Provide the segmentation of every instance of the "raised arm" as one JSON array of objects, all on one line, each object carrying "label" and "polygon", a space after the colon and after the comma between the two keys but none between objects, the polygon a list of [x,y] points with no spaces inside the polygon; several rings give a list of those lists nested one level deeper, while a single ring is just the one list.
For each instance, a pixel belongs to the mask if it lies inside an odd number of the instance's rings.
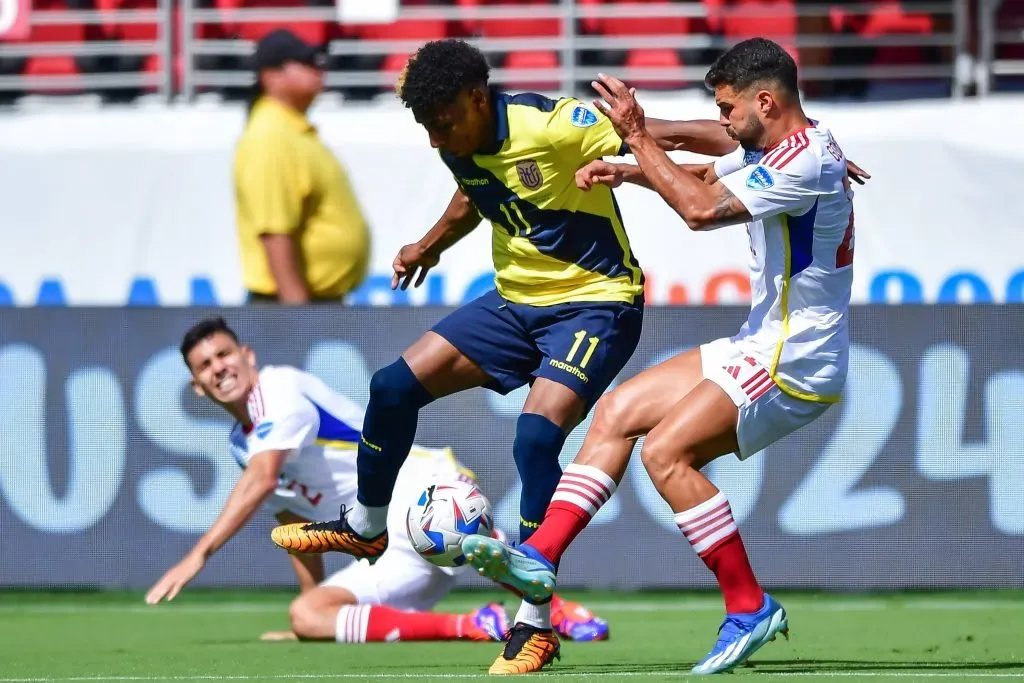
[{"label": "raised arm", "polygon": [[[579,188],[588,191],[595,185],[600,184],[615,188],[626,182],[649,189],[654,189],[639,166],[631,164],[613,163],[602,160],[594,160],[577,171],[576,176],[576,183]],[[678,168],[709,184],[716,180],[713,162],[706,164],[677,164]]]},{"label": "raised arm", "polygon": [[401,283],[401,289],[405,290],[415,278],[415,287],[419,287],[423,282],[429,270],[439,262],[441,253],[456,243],[478,226],[482,219],[469,197],[460,188],[457,189],[444,213],[431,229],[418,242],[403,246],[393,263],[392,289],[396,289]]},{"label": "raised arm", "polygon": [[686,151],[709,156],[724,156],[737,148],[738,142],[729,137],[722,126],[716,121],[708,120],[674,121],[647,118],[646,123],[649,134],[662,149],[669,151]]}]

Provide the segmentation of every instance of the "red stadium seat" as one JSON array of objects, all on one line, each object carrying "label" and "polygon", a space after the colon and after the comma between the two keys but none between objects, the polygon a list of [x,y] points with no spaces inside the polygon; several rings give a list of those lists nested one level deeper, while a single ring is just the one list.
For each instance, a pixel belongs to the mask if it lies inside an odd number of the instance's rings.
[{"label": "red stadium seat", "polygon": [[388,73],[398,74],[405,66],[411,54],[401,53],[399,54],[389,54],[384,60],[381,66],[381,71]]},{"label": "red stadium seat", "polygon": [[715,8],[721,13],[721,31],[729,38],[740,40],[760,36],[772,39],[785,46],[792,53],[796,53],[790,47],[797,32],[797,19],[793,0],[729,0],[724,7]]},{"label": "red stadium seat", "polygon": [[561,34],[562,20],[558,18],[530,18],[530,7],[545,6],[558,6],[549,0],[517,0],[513,2],[496,2],[492,0],[485,0],[477,2],[467,2],[467,0],[460,0],[460,4],[467,6],[478,5],[515,7],[515,11],[509,13],[513,16],[508,19],[488,19],[466,22],[468,31],[472,34],[493,38],[513,38],[557,36]]},{"label": "red stadium seat", "polygon": [[[53,42],[72,43],[85,41],[86,35],[85,27],[78,23],[70,22],[66,24],[52,25],[45,25],[35,24],[31,26],[29,38],[25,42],[42,43]],[[37,0],[33,5],[33,12],[41,14],[45,12],[67,11],[69,9],[62,0]]]},{"label": "red stadium seat", "polygon": [[[607,18],[594,20],[597,24],[595,33],[622,36],[658,35],[685,35],[695,31],[694,20],[687,17],[677,17],[666,16],[662,17]],[[636,4],[642,4],[665,5],[664,0],[629,0]]]},{"label": "red stadium seat", "polygon": [[309,6],[305,0],[245,0],[243,4],[236,0],[216,0],[215,6],[221,11],[226,30],[230,33],[247,40],[257,41],[275,29],[286,28],[310,44],[323,45],[328,41],[328,23],[320,21],[274,21],[240,22],[234,15],[234,10],[243,6],[248,9],[255,8],[278,9],[294,7],[296,8]]},{"label": "red stadium seat", "polygon": [[662,80],[630,80],[641,88],[656,89],[677,89],[688,85],[685,80],[673,78],[673,72],[681,69],[683,63],[677,51],[670,49],[636,49],[628,52],[625,61],[625,68],[648,69],[664,69],[666,78]]},{"label": "red stadium seat", "polygon": [[449,23],[443,20],[428,20],[413,19],[409,20],[401,20],[388,24],[360,25],[350,25],[346,27],[347,31],[351,31],[358,39],[382,41],[425,41],[443,38],[452,34]]},{"label": "red stadium seat", "polygon": [[[905,12],[899,2],[886,1],[866,15],[847,17],[846,26],[866,38],[874,38],[886,35],[930,35],[934,30],[934,19],[928,14]],[[875,59],[876,64],[896,65],[915,64],[922,64],[927,62],[923,49],[918,46],[886,46],[877,48]]]},{"label": "red stadium seat", "polygon": [[[557,53],[550,51],[512,52],[507,55],[503,64],[504,68],[511,71],[525,70],[555,69],[560,65]],[[503,85],[510,90],[557,90],[561,85],[557,79],[550,81],[525,77],[521,78],[517,75],[509,80]]]},{"label": "red stadium seat", "polygon": [[[39,56],[29,58],[25,64],[24,73],[25,77],[61,77],[74,76],[80,74],[73,56]],[[29,92],[53,94],[59,93],[64,94],[81,92],[84,88],[73,85],[37,85],[27,89]]]},{"label": "red stadium seat", "polygon": [[96,9],[107,16],[101,26],[102,38],[106,40],[153,41],[159,39],[159,27],[157,21],[142,23],[127,22],[114,19],[113,12],[149,11],[158,10],[157,0],[96,0]]}]

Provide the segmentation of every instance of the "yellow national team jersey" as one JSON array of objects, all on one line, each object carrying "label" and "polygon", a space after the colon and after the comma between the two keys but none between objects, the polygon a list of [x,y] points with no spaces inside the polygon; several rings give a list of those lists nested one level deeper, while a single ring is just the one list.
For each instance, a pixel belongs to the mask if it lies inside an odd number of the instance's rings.
[{"label": "yellow national team jersey", "polygon": [[268,98],[262,98],[254,107],[245,131],[236,149],[234,168],[237,226],[244,282],[249,291],[261,294],[277,294],[277,289],[261,239],[263,234],[290,234],[297,238],[305,280],[312,295],[324,298],[339,298],[359,285],[366,273],[370,248],[369,229],[344,169],[304,115]]},{"label": "yellow national team jersey", "polygon": [[632,302],[643,293],[643,273],[633,256],[612,191],[604,185],[585,192],[576,188],[574,172],[591,160],[623,153],[625,146],[608,119],[573,98],[554,100],[535,94],[511,95],[492,90],[497,123],[497,139],[494,148],[468,158],[441,155],[464,192],[493,227],[492,246],[497,291],[510,302],[542,306],[581,301]]}]

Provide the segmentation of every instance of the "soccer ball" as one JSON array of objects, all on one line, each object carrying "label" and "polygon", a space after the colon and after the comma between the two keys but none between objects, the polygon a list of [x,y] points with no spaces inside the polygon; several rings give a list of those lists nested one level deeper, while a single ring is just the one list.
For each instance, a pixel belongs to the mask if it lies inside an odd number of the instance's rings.
[{"label": "soccer ball", "polygon": [[420,556],[435,565],[445,567],[456,567],[462,565],[467,561],[460,547],[465,535],[477,534],[490,537],[493,527],[493,516],[490,502],[474,484],[460,481],[452,481],[433,484],[425,489],[407,512],[407,529],[411,543]]}]

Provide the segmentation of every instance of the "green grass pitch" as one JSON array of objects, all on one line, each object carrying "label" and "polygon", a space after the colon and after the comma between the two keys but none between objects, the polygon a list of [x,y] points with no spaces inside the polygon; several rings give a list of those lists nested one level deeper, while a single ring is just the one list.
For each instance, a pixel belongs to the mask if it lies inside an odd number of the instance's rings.
[{"label": "green grass pitch", "polygon": [[[186,591],[172,604],[148,608],[138,593],[0,593],[0,683],[59,681],[399,681],[487,680],[486,669],[501,648],[497,643],[405,643],[354,645],[260,642],[257,637],[266,630],[287,628],[288,593],[263,591]],[[1024,678],[1024,592],[960,592],[851,595],[847,594],[777,593],[790,615],[791,639],[770,643],[732,676],[754,681],[1001,681]],[[612,638],[606,643],[563,644],[562,660],[538,677],[548,681],[689,681],[688,669],[711,647],[721,615],[720,599],[709,593],[599,593],[573,594],[611,622]],[[497,595],[461,592],[446,600],[442,608],[463,611]]]}]

